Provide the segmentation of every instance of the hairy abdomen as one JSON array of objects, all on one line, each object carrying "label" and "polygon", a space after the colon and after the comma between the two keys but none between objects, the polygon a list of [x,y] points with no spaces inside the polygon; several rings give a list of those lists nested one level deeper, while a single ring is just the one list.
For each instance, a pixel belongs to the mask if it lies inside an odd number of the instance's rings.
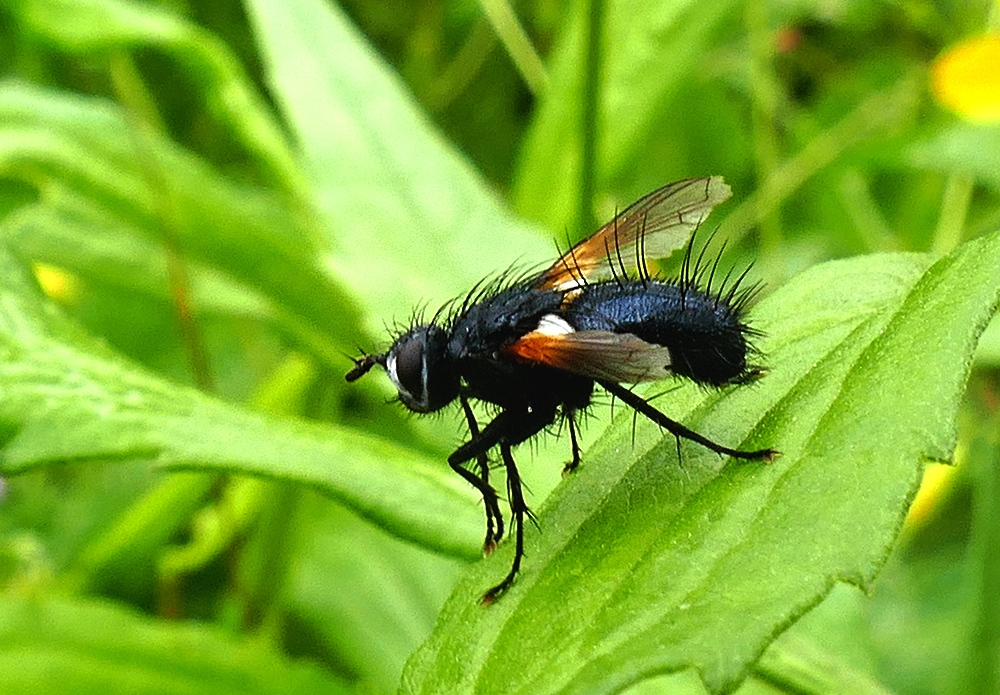
[{"label": "hairy abdomen", "polygon": [[603,330],[621,334],[630,333],[647,342],[666,347],[670,350],[672,371],[676,374],[707,385],[721,385],[738,380],[748,374],[747,358],[751,348],[748,341],[749,329],[743,321],[739,304],[731,306],[722,298],[696,289],[665,282],[648,280],[622,282],[612,281],[587,285],[563,311],[564,318],[577,330]]}]

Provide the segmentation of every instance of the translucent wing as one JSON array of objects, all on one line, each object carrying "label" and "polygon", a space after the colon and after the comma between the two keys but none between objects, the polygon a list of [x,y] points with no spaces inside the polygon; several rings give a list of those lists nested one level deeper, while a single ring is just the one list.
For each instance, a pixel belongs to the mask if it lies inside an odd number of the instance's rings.
[{"label": "translucent wing", "polygon": [[590,237],[576,245],[540,276],[534,285],[539,288],[570,291],[592,280],[600,280],[625,271],[630,272],[640,267],[644,258],[664,258],[685,245],[693,233],[715,207],[730,197],[732,191],[720,176],[678,181],[651,192],[624,210]]},{"label": "translucent wing", "polygon": [[670,351],[665,347],[646,342],[631,334],[621,334],[592,330],[563,333],[551,333],[540,329],[523,336],[506,350],[521,361],[550,366],[558,369],[593,378],[628,383],[660,380],[670,375]]}]

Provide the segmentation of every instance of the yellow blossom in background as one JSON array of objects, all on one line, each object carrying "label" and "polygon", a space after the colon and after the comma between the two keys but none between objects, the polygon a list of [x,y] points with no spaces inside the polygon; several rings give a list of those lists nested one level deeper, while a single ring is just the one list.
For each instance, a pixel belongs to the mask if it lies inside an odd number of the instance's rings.
[{"label": "yellow blossom in background", "polygon": [[1000,34],[993,33],[969,39],[950,48],[937,58],[931,67],[931,88],[934,95],[941,104],[967,118],[978,121],[1000,121]]},{"label": "yellow blossom in background", "polygon": [[77,276],[56,266],[38,262],[33,265],[36,279],[44,293],[52,299],[64,304],[69,304],[77,301],[82,293],[82,284]]},{"label": "yellow blossom in background", "polygon": [[909,510],[906,520],[906,526],[910,529],[918,528],[926,523],[953,486],[956,467],[952,465],[934,463],[929,465],[925,468],[921,486]]}]

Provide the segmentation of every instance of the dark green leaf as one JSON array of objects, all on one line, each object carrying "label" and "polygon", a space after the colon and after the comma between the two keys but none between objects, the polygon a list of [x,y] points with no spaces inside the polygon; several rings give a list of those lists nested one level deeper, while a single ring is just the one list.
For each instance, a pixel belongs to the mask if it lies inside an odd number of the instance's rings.
[{"label": "dark green leaf", "polygon": [[[329,501],[306,495],[294,520],[298,538],[288,584],[290,608],[294,616],[309,627],[309,634],[316,635],[309,646],[330,655],[328,660],[341,665],[378,692],[394,692],[405,660],[430,634],[438,611],[454,585],[460,565],[454,561],[392,538]],[[331,584],[336,584],[337,591],[330,591]]]},{"label": "dark green leaf", "polygon": [[74,54],[120,55],[137,47],[158,49],[172,56],[190,79],[203,90],[206,106],[250,150],[258,156],[258,161],[272,169],[275,179],[296,197],[304,197],[302,176],[286,136],[230,49],[211,33],[173,13],[151,4],[122,0],[19,0],[13,4],[15,17],[33,33],[62,50]]},{"label": "dark green leaf", "polygon": [[58,692],[80,694],[179,695],[212,694],[253,695],[297,693],[347,693],[353,691],[316,667],[292,662],[260,645],[239,641],[205,627],[158,622],[129,611],[98,602],[60,599],[21,599],[8,596],[0,599],[0,692],[45,695]]},{"label": "dark green leaf", "polygon": [[269,191],[230,182],[205,163],[165,139],[137,134],[120,109],[104,101],[8,83],[0,87],[0,164],[10,176],[39,187],[42,201],[5,219],[2,229],[14,246],[31,259],[48,261],[88,277],[169,297],[166,262],[169,247],[176,245],[191,264],[194,287],[209,309],[248,313],[273,320],[327,362],[340,368],[347,362],[339,350],[354,350],[360,333],[356,311],[325,269],[289,205]]}]

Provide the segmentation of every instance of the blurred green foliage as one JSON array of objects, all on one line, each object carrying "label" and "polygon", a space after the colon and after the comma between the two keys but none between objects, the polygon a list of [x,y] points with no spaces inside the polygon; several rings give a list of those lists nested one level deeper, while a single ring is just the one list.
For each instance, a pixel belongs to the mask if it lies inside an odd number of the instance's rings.
[{"label": "blurred green foliage", "polygon": [[[824,693],[1000,693],[1000,480],[997,454],[1000,330],[985,328],[1000,296],[1000,125],[969,121],[938,106],[927,84],[932,62],[954,43],[997,29],[999,7],[986,0],[635,0],[624,2],[417,0],[142,2],[135,0],[1,0],[0,10],[0,688],[11,693],[437,692]],[[457,413],[417,420],[386,404],[386,379],[344,384],[348,355],[385,345],[386,327],[438,306],[511,263],[538,264],[642,194],[675,178],[723,174],[736,194],[709,219],[731,265],[750,263],[768,289],[752,316],[770,374],[753,387],[716,394],[681,386],[655,401],[658,407],[718,439],[780,448],[785,455],[771,466],[732,464],[686,444],[678,467],[674,440],[624,414],[605,428],[609,408],[597,404],[581,471],[559,484],[565,443],[547,437],[518,453],[542,528],[529,530],[526,569],[512,592],[487,611],[475,599],[503,573],[510,547],[478,564],[482,506],[444,461],[463,435]],[[955,460],[960,464],[923,493],[904,525],[925,462]]]}]

